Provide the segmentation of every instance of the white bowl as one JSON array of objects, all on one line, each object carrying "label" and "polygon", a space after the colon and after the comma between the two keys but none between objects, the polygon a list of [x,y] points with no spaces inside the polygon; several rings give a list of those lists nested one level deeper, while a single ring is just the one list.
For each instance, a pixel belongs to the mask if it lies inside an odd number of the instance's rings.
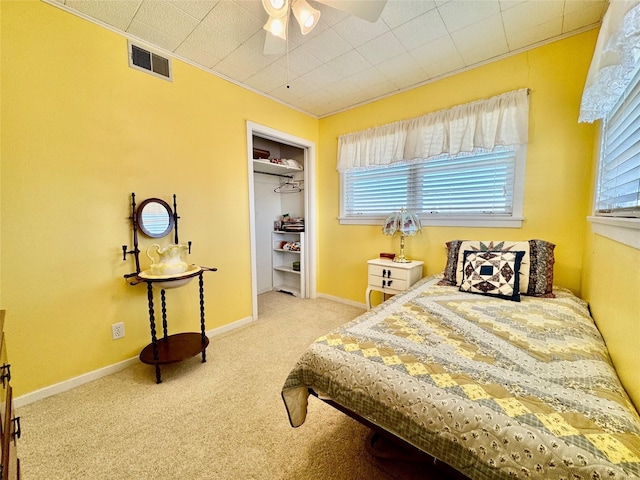
[{"label": "white bowl", "polygon": [[[188,270],[182,273],[178,274],[159,275],[153,274],[150,270],[146,270],[139,273],[138,277],[144,280],[153,280],[152,285],[157,288],[164,289],[177,288],[185,285],[195,278],[202,269],[200,266],[194,265],[190,265]],[[167,280],[165,281],[158,281],[160,280]]]}]

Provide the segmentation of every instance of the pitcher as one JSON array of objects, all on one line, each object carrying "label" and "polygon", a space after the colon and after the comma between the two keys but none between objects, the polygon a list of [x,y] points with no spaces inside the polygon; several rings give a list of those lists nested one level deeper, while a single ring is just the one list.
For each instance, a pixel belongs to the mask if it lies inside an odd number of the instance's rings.
[{"label": "pitcher", "polygon": [[[188,264],[184,259],[188,250],[187,246],[179,244],[170,244],[162,248],[157,244],[152,244],[147,249],[146,253],[151,261],[150,270],[153,275],[178,275],[188,270]],[[149,253],[155,248],[158,257],[158,261]]]}]

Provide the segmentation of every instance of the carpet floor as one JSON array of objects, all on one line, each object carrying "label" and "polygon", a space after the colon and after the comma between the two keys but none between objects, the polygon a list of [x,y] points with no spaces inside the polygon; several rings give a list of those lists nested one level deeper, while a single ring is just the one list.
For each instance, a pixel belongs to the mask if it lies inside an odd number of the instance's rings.
[{"label": "carpet floor", "polygon": [[315,398],[310,399],[307,421],[299,428],[291,428],[280,394],[286,376],[306,347],[316,338],[362,313],[361,309],[325,299],[301,299],[279,292],[270,292],[259,296],[259,319],[247,326],[213,338],[207,350],[207,362],[202,364],[200,355],[181,363],[162,367],[162,384],[156,384],[153,367],[141,363],[73,389],[19,408],[23,434],[18,444],[23,480],[98,479],[102,480],[173,479],[337,479],[442,479],[447,477],[427,464],[377,458],[366,451],[365,444],[369,429]]}]

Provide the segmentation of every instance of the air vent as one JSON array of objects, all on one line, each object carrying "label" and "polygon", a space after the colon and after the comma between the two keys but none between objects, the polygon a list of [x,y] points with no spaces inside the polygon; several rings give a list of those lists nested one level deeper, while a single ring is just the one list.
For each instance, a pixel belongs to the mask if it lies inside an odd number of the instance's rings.
[{"label": "air vent", "polygon": [[172,79],[171,60],[132,43],[128,41],[129,59],[129,65],[133,68],[144,71],[158,77],[171,81]]}]

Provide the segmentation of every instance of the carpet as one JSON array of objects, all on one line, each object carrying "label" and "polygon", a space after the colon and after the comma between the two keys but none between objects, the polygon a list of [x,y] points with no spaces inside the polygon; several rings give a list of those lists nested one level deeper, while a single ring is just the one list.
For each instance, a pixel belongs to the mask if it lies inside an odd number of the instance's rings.
[{"label": "carpet", "polygon": [[181,363],[162,367],[162,384],[156,384],[153,367],[140,363],[119,372],[20,408],[17,413],[21,418],[23,435],[18,444],[23,480],[99,479],[104,480],[163,479],[345,479],[442,479],[447,477],[426,463],[409,462],[377,457],[368,452],[366,446],[369,429],[314,397],[310,399],[307,421],[299,429],[291,427],[279,392],[289,371],[305,348],[319,336],[362,313],[362,309],[325,299],[300,299],[281,292],[270,292],[259,296],[259,319],[249,325],[211,339],[205,364],[198,356]]}]

